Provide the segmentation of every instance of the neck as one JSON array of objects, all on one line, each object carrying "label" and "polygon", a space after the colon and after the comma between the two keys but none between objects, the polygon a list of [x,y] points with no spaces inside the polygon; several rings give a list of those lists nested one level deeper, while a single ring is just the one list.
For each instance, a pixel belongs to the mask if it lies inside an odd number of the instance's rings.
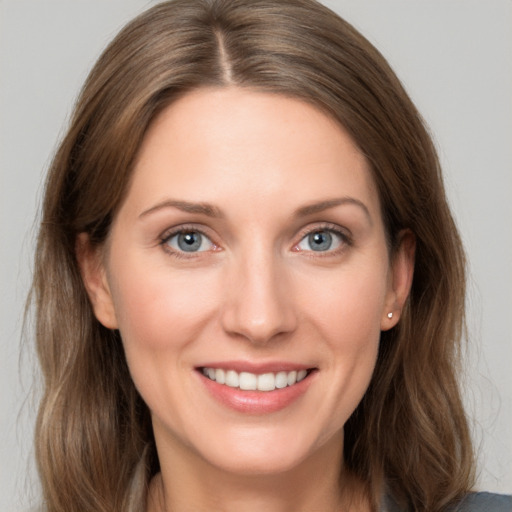
[{"label": "neck", "polygon": [[339,512],[347,510],[361,512],[369,510],[368,501],[363,490],[364,486],[356,479],[345,472],[342,466],[342,443],[331,442],[327,444],[310,457],[294,468],[277,474],[248,474],[232,473],[212,466],[196,456],[192,463],[188,463],[186,458],[171,460],[161,459],[161,471],[152,481],[149,495],[148,512],[204,512],[213,510],[227,512],[304,512],[314,510],[325,512]]}]

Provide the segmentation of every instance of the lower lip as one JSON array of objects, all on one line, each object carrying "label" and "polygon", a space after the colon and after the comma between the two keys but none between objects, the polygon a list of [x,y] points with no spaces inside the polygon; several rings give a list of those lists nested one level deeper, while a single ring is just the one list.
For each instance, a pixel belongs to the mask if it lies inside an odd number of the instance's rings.
[{"label": "lower lip", "polygon": [[246,391],[220,384],[197,372],[210,394],[220,403],[238,412],[249,414],[267,414],[279,411],[289,406],[303,396],[309,387],[314,378],[315,372],[311,372],[301,381],[291,386],[271,391]]}]

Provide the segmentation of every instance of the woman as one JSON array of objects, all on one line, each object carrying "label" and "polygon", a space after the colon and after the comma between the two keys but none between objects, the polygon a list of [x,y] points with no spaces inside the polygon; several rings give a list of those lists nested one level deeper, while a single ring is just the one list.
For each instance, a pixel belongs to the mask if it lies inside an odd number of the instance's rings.
[{"label": "woman", "polygon": [[446,203],[437,157],[417,112],[385,60],[361,35],[323,6],[310,1],[181,1],[155,6],[126,27],[105,51],[85,84],[69,130],[56,155],[48,179],[36,260],[35,290],[39,355],[46,383],[37,426],[37,458],[48,511],[173,510],[446,510],[454,506],[506,510],[508,498],[472,495],[473,455],[456,379],[458,341],[463,327],[464,259],[458,235]]}]

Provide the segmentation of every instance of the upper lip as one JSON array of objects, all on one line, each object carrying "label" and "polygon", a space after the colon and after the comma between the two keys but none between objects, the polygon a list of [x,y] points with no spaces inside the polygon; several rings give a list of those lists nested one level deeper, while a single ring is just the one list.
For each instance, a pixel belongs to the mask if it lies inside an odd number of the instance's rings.
[{"label": "upper lip", "polygon": [[286,361],[279,361],[257,362],[235,360],[237,361],[224,361],[206,362],[203,364],[197,366],[198,369],[205,368],[211,368],[229,370],[233,370],[238,373],[245,372],[256,374],[275,373],[282,371],[290,372],[296,370],[308,370],[315,367],[312,365],[304,364]]}]

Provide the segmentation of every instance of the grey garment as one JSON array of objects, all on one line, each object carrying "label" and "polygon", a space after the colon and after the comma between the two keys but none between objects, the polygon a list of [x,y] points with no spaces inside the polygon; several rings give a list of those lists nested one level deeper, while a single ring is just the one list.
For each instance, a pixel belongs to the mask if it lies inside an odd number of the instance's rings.
[{"label": "grey garment", "polygon": [[[475,492],[467,495],[454,507],[449,509],[447,512],[512,512],[512,495],[505,495],[483,492]],[[404,509],[400,508],[394,500],[390,496],[386,496],[384,500],[381,512],[408,512]]]},{"label": "grey garment", "polygon": [[499,512],[512,512],[512,495],[503,495],[484,492],[480,492],[476,493],[472,493],[467,495],[454,510],[454,512],[476,512],[480,511]]}]

